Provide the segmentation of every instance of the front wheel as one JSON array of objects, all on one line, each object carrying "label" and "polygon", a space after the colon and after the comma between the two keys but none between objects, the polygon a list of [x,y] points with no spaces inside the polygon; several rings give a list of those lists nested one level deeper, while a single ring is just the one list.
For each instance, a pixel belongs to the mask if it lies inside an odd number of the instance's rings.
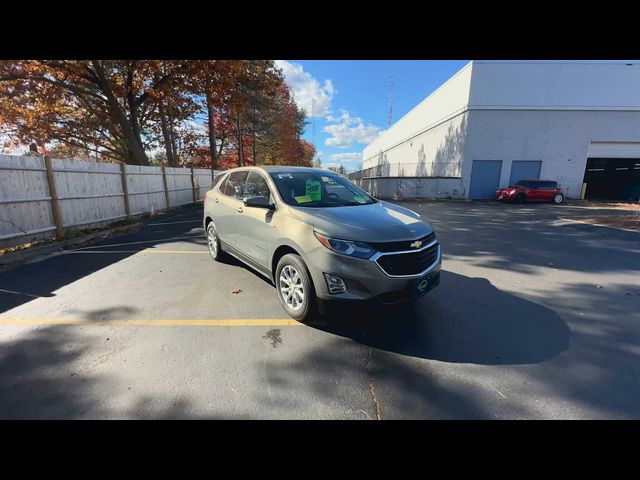
[{"label": "front wheel", "polygon": [[209,252],[211,256],[214,260],[219,261],[222,259],[223,253],[217,233],[213,224],[213,222],[210,222],[207,227],[206,234],[207,232],[207,241]]},{"label": "front wheel", "polygon": [[560,204],[563,202],[564,198],[565,197],[561,194],[557,194],[553,197],[552,202],[555,204]]},{"label": "front wheel", "polygon": [[524,193],[520,193],[516,195],[515,200],[518,203],[525,203],[527,199],[526,195]]},{"label": "front wheel", "polygon": [[296,320],[301,321],[310,319],[315,313],[316,301],[314,288],[305,264],[301,257],[295,254],[287,254],[282,257],[278,263],[276,271],[275,280],[279,300],[288,315]]}]

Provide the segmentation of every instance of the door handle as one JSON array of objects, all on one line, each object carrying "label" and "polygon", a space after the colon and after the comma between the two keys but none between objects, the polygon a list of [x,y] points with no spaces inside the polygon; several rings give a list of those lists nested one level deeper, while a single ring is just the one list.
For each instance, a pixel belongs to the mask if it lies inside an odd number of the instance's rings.
[{"label": "door handle", "polygon": [[237,207],[237,212],[242,213],[243,211],[243,207]]}]

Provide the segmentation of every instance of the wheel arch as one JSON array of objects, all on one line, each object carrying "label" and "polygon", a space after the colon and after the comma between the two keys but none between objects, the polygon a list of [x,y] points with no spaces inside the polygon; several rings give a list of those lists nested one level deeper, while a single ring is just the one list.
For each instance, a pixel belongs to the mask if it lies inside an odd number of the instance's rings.
[{"label": "wheel arch", "polygon": [[274,251],[271,262],[271,276],[274,282],[278,263],[283,256],[290,253],[303,257],[299,250],[290,244],[286,243],[278,246]]}]

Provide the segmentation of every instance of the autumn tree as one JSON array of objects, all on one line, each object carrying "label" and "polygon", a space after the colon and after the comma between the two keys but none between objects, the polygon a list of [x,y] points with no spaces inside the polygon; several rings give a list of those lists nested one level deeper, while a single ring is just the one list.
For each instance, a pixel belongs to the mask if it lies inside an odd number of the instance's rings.
[{"label": "autumn tree", "polygon": [[157,61],[86,60],[32,60],[10,61],[0,61],[0,125],[5,133],[10,133],[25,143],[54,141],[101,153],[115,159],[138,165],[149,165],[145,150],[150,147],[150,138],[145,134],[158,110],[157,102],[162,96],[156,95],[184,69],[184,62],[174,62],[169,66]]},{"label": "autumn tree", "polygon": [[[244,165],[245,147],[249,142],[255,149],[260,136],[271,134],[273,129],[272,115],[277,114],[279,90],[284,83],[284,79],[281,72],[276,68],[272,60],[244,60],[241,64],[234,79],[233,87],[229,92],[227,103],[227,110],[235,122],[235,142],[238,158],[238,166]],[[252,150],[253,163],[255,163],[256,151]],[[246,141],[248,136],[252,138],[251,142]]]},{"label": "autumn tree", "polygon": [[[200,108],[200,112],[205,114],[198,117],[206,129],[209,155],[212,169],[217,168],[217,159],[231,131],[228,110],[232,92],[240,76],[243,62],[239,60],[195,60],[189,62],[186,87],[191,95],[198,99],[198,104]],[[201,145],[190,144],[193,149],[202,152]]]},{"label": "autumn tree", "polygon": [[[152,60],[136,61],[114,60],[26,60],[22,61],[0,61],[0,135],[5,134],[15,142],[25,144],[54,145],[56,154],[111,159],[139,165],[148,165],[150,155],[155,163],[166,163],[171,166],[189,165],[227,166],[232,160],[234,166],[265,163],[270,164],[311,165],[314,154],[313,146],[299,139],[305,127],[305,114],[296,104],[280,70],[269,60]],[[224,165],[218,160],[224,156]]]},{"label": "autumn tree", "polygon": [[[162,61],[148,61],[146,66],[148,76],[153,78],[157,86],[150,90],[150,100],[152,104],[149,126],[150,135],[158,144],[163,146],[168,166],[178,166],[182,163],[180,158],[183,145],[189,145],[199,140],[198,132],[188,123],[198,110],[198,103],[188,90],[191,72],[178,61]],[[159,82],[163,78],[167,78],[165,82]]]},{"label": "autumn tree", "polygon": [[319,167],[320,165],[316,165],[316,162],[314,162],[314,158],[316,153],[316,150],[313,144],[305,140],[299,140],[301,147],[302,155],[300,164],[303,166],[310,166]]}]

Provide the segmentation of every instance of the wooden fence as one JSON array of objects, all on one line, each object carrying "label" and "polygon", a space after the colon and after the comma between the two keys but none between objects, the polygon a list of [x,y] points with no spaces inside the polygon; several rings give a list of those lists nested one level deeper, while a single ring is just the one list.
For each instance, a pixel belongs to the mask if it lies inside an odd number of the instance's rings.
[{"label": "wooden fence", "polygon": [[16,156],[0,155],[0,247],[7,247],[36,240],[63,237],[65,229],[98,227],[134,216],[200,202],[203,196],[210,187],[214,176],[221,172],[207,169],[134,166],[130,165],[101,163],[33,156]]}]

